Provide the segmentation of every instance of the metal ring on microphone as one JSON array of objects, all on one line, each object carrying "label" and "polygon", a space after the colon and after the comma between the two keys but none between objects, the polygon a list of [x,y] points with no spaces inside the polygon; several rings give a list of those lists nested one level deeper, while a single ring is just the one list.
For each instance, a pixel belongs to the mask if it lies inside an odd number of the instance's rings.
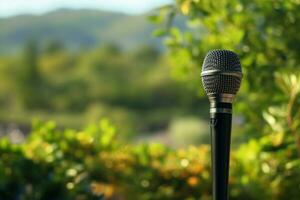
[{"label": "metal ring on microphone", "polygon": [[201,76],[207,76],[218,75],[222,75],[235,76],[240,78],[244,77],[243,76],[242,72],[234,71],[229,71],[213,70],[206,70],[208,71],[203,71],[201,74]]},{"label": "metal ring on microphone", "polygon": [[209,99],[211,103],[216,102],[229,103],[233,103],[235,96],[234,94],[230,94],[223,93],[219,94],[208,94]]},{"label": "metal ring on microphone", "polygon": [[232,114],[232,109],[226,108],[210,108],[210,112],[211,114],[218,113],[223,113]]}]

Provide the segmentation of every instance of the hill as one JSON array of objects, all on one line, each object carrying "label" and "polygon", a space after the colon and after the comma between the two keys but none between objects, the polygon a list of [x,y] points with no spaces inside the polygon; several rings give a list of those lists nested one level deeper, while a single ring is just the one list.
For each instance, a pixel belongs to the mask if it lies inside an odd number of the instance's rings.
[{"label": "hill", "polygon": [[51,41],[58,41],[63,43],[68,48],[72,50],[76,50],[79,48],[91,48],[97,46],[102,43],[112,43],[120,45],[121,47],[128,48],[139,45],[146,44],[150,44],[161,47],[161,43],[158,39],[151,36],[154,26],[147,19],[146,15],[135,16],[118,13],[95,10],[77,10],[62,9],[41,15],[23,15],[7,18],[0,19],[0,53],[10,53],[19,51],[27,40],[32,39],[38,40],[39,42],[44,43]]}]

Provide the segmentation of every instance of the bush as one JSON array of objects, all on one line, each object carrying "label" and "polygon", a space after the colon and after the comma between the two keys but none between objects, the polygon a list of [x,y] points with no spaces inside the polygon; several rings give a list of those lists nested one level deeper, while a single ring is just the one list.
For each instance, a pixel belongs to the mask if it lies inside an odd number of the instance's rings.
[{"label": "bush", "polygon": [[[102,195],[107,199],[172,200],[182,200],[211,199],[210,158],[210,153],[208,145],[202,145],[198,147],[193,146],[183,149],[174,150],[159,144],[137,145],[125,145],[117,139],[116,130],[107,120],[103,120],[98,124],[90,126],[83,131],[65,130],[58,130],[53,122],[44,123],[36,122],[31,134],[23,144],[15,145],[5,139],[1,139],[0,146],[1,157],[0,162],[0,199],[29,199],[34,200],[55,199],[101,199]],[[288,139],[279,145],[274,143],[272,136],[270,135],[243,145],[232,153],[230,187],[230,198],[234,200],[285,199],[294,200],[298,199],[300,192],[298,187],[300,183],[299,161],[295,144]]]}]

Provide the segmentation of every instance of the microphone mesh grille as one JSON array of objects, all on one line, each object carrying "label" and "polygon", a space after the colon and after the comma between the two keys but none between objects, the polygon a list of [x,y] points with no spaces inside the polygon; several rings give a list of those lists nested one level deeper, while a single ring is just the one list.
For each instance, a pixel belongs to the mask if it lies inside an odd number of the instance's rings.
[{"label": "microphone mesh grille", "polygon": [[[234,52],[227,50],[211,50],[206,56],[202,68],[202,72],[213,70],[218,70],[221,72],[237,72],[241,73],[241,66],[239,58]],[[230,75],[216,74],[211,75],[206,75],[202,76],[202,80],[205,90],[207,94],[219,94],[223,93],[230,94],[235,94],[238,92],[241,82],[241,77]]]},{"label": "microphone mesh grille", "polygon": [[241,80],[239,77],[225,75],[221,75],[219,74],[220,75],[208,76],[204,76],[203,75],[202,80],[204,84],[204,88],[207,94],[236,94],[238,91],[240,86]]}]

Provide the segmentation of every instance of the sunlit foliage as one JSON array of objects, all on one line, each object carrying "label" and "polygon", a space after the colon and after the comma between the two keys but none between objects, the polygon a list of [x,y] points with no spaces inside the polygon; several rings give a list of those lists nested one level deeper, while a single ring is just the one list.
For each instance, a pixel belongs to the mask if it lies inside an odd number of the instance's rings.
[{"label": "sunlit foliage", "polygon": [[[12,144],[6,139],[0,139],[0,199],[29,199],[33,200],[62,199],[99,199],[103,194],[107,200],[119,199],[124,200],[128,199],[153,200],[182,200],[211,199],[210,153],[209,146],[205,145],[198,147],[193,146],[183,149],[174,150],[159,144],[151,144],[129,145],[118,140],[120,132],[107,120],[101,120],[98,124],[91,125],[81,131],[76,131],[69,129],[59,131],[54,122],[42,123],[36,121],[32,132],[23,144]],[[299,169],[300,165],[296,147],[292,141],[286,140],[280,145],[274,143],[273,136],[269,135],[257,140],[253,140],[232,152],[230,184],[230,199],[239,200],[245,199],[252,200],[259,200],[263,198],[278,200],[284,199],[297,200],[299,196]]]},{"label": "sunlit foliage", "polygon": [[[300,18],[299,10],[300,4],[299,0],[283,0],[265,1],[257,0],[253,1],[233,0],[177,0],[175,5],[167,6],[161,9],[158,15],[151,16],[151,20],[159,25],[161,35],[166,37],[165,41],[170,50],[173,62],[173,72],[176,78],[185,82],[189,85],[192,85],[199,94],[203,95],[203,91],[199,79],[200,70],[204,56],[210,49],[228,49],[237,52],[240,56],[243,68],[244,78],[242,85],[242,89],[238,96],[237,107],[239,112],[247,118],[247,124],[245,128],[248,130],[247,135],[251,136],[259,134],[264,125],[261,110],[266,108],[271,104],[279,104],[283,95],[279,93],[279,89],[275,86],[276,78],[275,76],[276,72],[299,72],[300,58],[299,54],[300,50],[299,44],[300,40],[299,32],[300,28],[299,22]],[[175,23],[178,18],[184,18],[189,29],[183,29]]]}]

